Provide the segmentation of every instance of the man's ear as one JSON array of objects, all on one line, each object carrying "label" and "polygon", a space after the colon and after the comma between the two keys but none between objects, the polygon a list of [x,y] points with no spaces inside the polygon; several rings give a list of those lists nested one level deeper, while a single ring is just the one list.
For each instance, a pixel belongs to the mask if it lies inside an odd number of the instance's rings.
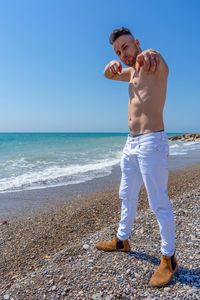
[{"label": "man's ear", "polygon": [[140,44],[139,40],[135,38],[135,41],[138,47],[140,47]]}]

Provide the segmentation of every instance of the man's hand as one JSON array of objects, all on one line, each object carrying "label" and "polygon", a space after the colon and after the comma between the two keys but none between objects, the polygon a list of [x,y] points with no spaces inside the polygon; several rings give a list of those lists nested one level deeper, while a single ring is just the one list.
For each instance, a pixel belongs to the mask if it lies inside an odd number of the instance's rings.
[{"label": "man's hand", "polygon": [[159,69],[158,68],[160,61],[160,54],[159,52],[152,49],[149,49],[142,52],[142,53],[137,56],[136,60],[136,64],[135,66],[137,71],[140,72],[140,70],[142,67],[144,71],[148,72],[153,71],[151,72],[155,72]]},{"label": "man's hand", "polygon": [[116,74],[121,73],[122,69],[122,66],[120,62],[118,61],[111,61],[109,65],[109,69],[111,74],[116,75]]},{"label": "man's hand", "polygon": [[109,79],[114,80],[124,81],[128,82],[130,81],[133,69],[134,68],[122,68],[121,62],[114,60],[107,64],[104,70],[104,76]]}]

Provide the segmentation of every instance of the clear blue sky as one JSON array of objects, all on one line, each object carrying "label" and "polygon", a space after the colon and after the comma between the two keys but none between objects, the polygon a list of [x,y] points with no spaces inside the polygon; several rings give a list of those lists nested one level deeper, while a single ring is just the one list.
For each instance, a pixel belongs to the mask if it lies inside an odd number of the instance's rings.
[{"label": "clear blue sky", "polygon": [[38,132],[105,131],[128,132],[127,121],[128,83],[111,81],[103,77],[103,69],[109,61],[117,58],[108,40],[111,31],[122,26],[129,27],[134,36],[139,39],[142,50],[153,48],[161,52],[168,64],[170,70],[166,103],[164,111],[165,131],[170,132],[200,132],[200,29],[200,0],[135,1],[101,0],[102,1],[83,0],[33,0],[7,1],[0,1],[0,132]]}]

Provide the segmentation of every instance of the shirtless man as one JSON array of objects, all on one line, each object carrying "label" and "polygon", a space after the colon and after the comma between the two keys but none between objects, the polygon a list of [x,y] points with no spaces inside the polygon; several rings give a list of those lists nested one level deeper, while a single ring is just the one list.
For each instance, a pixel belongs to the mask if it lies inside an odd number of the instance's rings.
[{"label": "shirtless man", "polygon": [[168,139],[164,130],[163,113],[166,98],[167,82],[169,70],[167,65],[160,53],[152,49],[141,51],[139,40],[134,38],[129,29],[123,27],[112,31],[110,35],[110,43],[112,44],[114,51],[122,62],[129,67],[123,69],[120,62],[115,60],[110,62],[105,68],[104,75],[107,79],[129,82],[128,123],[130,131],[123,152],[120,165],[122,173],[119,194],[120,199],[122,199],[121,218],[117,233],[113,240],[100,242],[96,245],[98,249],[106,251],[121,251],[126,252],[130,251],[130,246],[128,240],[131,233],[137,210],[138,195],[143,182],[147,191],[149,204],[157,219],[159,225],[161,238],[162,242],[161,249],[162,256],[160,265],[156,270],[150,280],[150,285],[154,287],[159,287],[167,284],[171,279],[177,268],[177,262],[175,256],[175,225],[173,211],[168,196],[167,188],[168,176],[168,160],[169,150]]}]

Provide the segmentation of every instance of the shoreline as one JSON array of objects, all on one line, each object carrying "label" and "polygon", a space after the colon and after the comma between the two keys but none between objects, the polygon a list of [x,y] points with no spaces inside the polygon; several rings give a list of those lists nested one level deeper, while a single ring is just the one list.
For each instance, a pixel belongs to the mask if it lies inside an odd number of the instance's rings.
[{"label": "shoreline", "polygon": [[[100,192],[113,187],[119,184],[121,176],[121,172],[119,164],[113,166],[112,170],[110,175],[94,178],[90,180],[83,182],[75,184],[62,185],[53,187],[48,187],[25,190],[0,193],[0,221],[5,218],[10,216],[25,215],[30,212],[35,211],[42,209],[54,203],[61,202],[83,196],[87,196],[96,192]],[[200,160],[199,151],[190,151],[190,157],[169,156],[168,163],[169,174],[193,167],[200,164]]]},{"label": "shoreline", "polygon": [[[113,174],[95,179],[90,181],[77,184],[77,187],[82,185],[83,186],[66,196],[65,189],[69,187],[71,193],[76,185],[52,187],[42,189],[14,192],[15,195],[19,195],[14,199],[18,201],[27,191],[31,196],[28,200],[41,201],[42,197],[44,201],[43,206],[29,207],[23,209],[20,215],[16,209],[13,214],[2,215],[12,224],[12,220],[20,219],[24,219],[39,215],[48,212],[54,208],[58,209],[69,206],[71,208],[75,208],[85,206],[86,203],[90,204],[99,197],[103,199],[103,195],[113,195],[121,201],[118,196],[121,172],[119,166],[115,166],[113,169]],[[169,171],[168,180],[168,192],[169,198],[176,196],[179,196],[190,191],[194,188],[198,188],[200,184],[200,168],[200,164],[196,164],[188,167],[173,170]],[[146,208],[148,204],[147,194],[143,183],[139,194],[138,205],[138,209]],[[53,194],[51,198],[47,197],[52,193]],[[8,193],[6,194],[12,195],[12,193]],[[27,201],[24,197],[23,201]],[[4,219],[1,217],[0,221]],[[44,194],[41,193],[42,190]]]},{"label": "shoreline", "polygon": [[[97,235],[101,232],[103,238],[105,238],[104,232],[108,232],[107,236],[110,237],[117,229],[120,216],[121,202],[118,197],[118,184],[105,190],[88,195],[79,196],[74,199],[59,201],[55,203],[50,203],[42,209],[30,211],[22,216],[12,216],[7,218],[8,224],[0,226],[0,250],[2,254],[0,261],[0,286],[3,291],[8,290],[17,282],[22,281],[27,277],[48,265],[48,260],[50,261],[60,253],[65,253],[61,258],[58,267],[70,260],[75,258],[79,259],[85,252],[83,247],[84,240],[93,235]],[[200,188],[200,164],[192,167],[169,173],[168,188],[168,192],[170,200],[176,198],[178,202],[184,194],[186,195],[192,191]],[[138,213],[139,216],[149,210],[146,192],[143,185],[139,194]],[[92,237],[89,243],[95,248],[95,243]],[[142,220],[143,225],[148,221]],[[23,294],[23,299],[27,299]],[[191,204],[186,201],[188,206]],[[190,199],[185,196],[188,201]]]}]

